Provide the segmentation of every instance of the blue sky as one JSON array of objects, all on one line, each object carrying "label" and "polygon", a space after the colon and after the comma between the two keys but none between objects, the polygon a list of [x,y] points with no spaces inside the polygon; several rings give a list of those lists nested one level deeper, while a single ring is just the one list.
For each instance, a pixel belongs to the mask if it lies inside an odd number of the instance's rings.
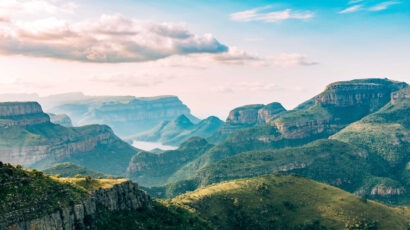
[{"label": "blue sky", "polygon": [[217,115],[224,119],[231,108],[246,104],[279,101],[289,109],[320,92],[328,84],[335,81],[358,78],[383,77],[410,82],[410,3],[403,0],[382,1],[378,0],[278,1],[191,1],[184,0],[164,1],[155,0],[145,1],[119,0],[114,1],[78,0],[1,0],[0,5],[0,88],[1,92],[37,93],[44,95],[74,91],[82,91],[91,95],[123,94],[139,96],[151,96],[167,94],[177,95],[199,116]]}]

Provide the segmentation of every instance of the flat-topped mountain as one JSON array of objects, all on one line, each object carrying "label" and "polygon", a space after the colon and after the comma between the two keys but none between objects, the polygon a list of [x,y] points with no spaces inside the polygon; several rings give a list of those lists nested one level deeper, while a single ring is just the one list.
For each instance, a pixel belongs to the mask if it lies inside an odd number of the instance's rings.
[{"label": "flat-topped mountain", "polygon": [[[390,103],[392,93],[399,93],[402,88],[406,87],[407,83],[396,82],[385,79],[366,79],[347,82],[340,82],[329,85],[323,92],[314,98],[304,103],[295,110],[280,113],[277,117],[270,120],[267,124],[255,125],[251,127],[239,129],[230,134],[223,142],[218,143],[207,151],[202,153],[195,159],[182,165],[167,182],[176,182],[183,179],[190,179],[207,166],[211,166],[227,158],[246,152],[279,149],[287,147],[301,146],[319,139],[325,139],[338,132],[344,128],[368,115],[376,112]],[[293,166],[297,168],[301,165],[309,166],[314,158],[301,155],[301,160],[296,159],[298,163]],[[360,190],[361,182],[357,182],[355,186],[347,185],[352,192]],[[338,160],[345,165],[350,161],[348,157]],[[261,105],[247,107],[255,110],[261,110]],[[256,122],[257,113],[253,112],[252,123]],[[237,167],[242,170],[243,162],[249,161],[244,159]],[[288,162],[289,166],[283,165],[279,167],[287,167],[292,168],[292,162]],[[355,156],[351,156],[351,159],[364,160]],[[334,178],[330,181],[320,180],[329,183],[338,179]],[[317,147],[328,152],[328,148]],[[254,169],[249,168],[251,176]],[[371,168],[367,162],[363,165]],[[346,189],[343,184],[338,185]],[[311,177],[315,180],[320,177]],[[403,99],[407,96],[399,96]],[[226,175],[232,175],[228,171]],[[359,175],[365,175],[362,171]],[[189,183],[191,189],[193,184]],[[207,175],[202,178],[209,178]],[[252,154],[248,157],[252,159]]]},{"label": "flat-topped mountain", "polygon": [[173,146],[177,146],[192,137],[198,137],[207,138],[214,134],[221,128],[224,123],[218,117],[211,116],[195,124],[190,121],[185,115],[181,115],[174,120],[170,121],[164,121],[151,130],[132,137],[128,137],[128,139],[135,140],[147,141],[156,142],[160,142],[164,144]]},{"label": "flat-topped mountain", "polygon": [[0,161],[43,169],[59,162],[69,161],[98,170],[102,170],[106,173],[116,175],[123,175],[131,158],[138,150],[128,144],[117,137],[109,127],[104,125],[95,125],[72,128],[65,127],[51,123],[48,115],[43,112],[41,106],[35,102],[14,102],[10,103],[0,103]]},{"label": "flat-topped mountain", "polygon": [[75,125],[102,124],[108,125],[119,135],[124,137],[151,129],[163,121],[169,121],[174,119],[181,115],[185,115],[195,123],[199,120],[190,114],[190,109],[175,96],[166,96],[139,98],[129,96],[117,97],[89,97],[84,100],[76,101],[72,103],[66,102],[50,109],[50,112],[61,114],[66,114],[71,117]]},{"label": "flat-topped mountain", "polygon": [[224,140],[227,136],[237,130],[264,124],[268,123],[269,121],[278,117],[286,112],[286,110],[280,103],[274,102],[267,105],[258,104],[241,106],[230,111],[225,123],[221,128],[221,129],[208,139],[210,141],[214,143]]},{"label": "flat-topped mountain", "polygon": [[32,125],[48,123],[50,122],[49,116],[43,112],[40,105],[36,102],[26,102],[22,103],[18,102],[4,102],[0,104],[0,127],[5,128],[20,126]]}]

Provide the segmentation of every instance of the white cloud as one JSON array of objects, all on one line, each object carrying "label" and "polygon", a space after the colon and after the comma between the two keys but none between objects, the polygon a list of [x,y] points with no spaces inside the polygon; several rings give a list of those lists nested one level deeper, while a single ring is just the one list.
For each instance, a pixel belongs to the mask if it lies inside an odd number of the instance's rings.
[{"label": "white cloud", "polygon": [[369,8],[370,11],[382,11],[387,9],[391,6],[396,5],[401,3],[397,1],[386,1]]},{"label": "white cloud", "polygon": [[319,64],[312,60],[307,56],[303,54],[293,53],[284,53],[273,56],[264,56],[256,54],[251,54],[236,47],[229,47],[229,51],[215,54],[189,55],[172,57],[158,61],[159,64],[170,67],[189,67],[205,69],[206,68],[213,64],[234,65],[240,66],[261,67],[267,67],[272,68],[283,67],[306,66]]},{"label": "white cloud", "polygon": [[29,0],[31,1],[25,0],[0,0],[0,18],[9,18],[16,15],[21,14],[29,15],[38,14],[43,14],[45,13],[54,15],[63,14],[72,14],[77,7],[78,7],[75,3],[71,2],[66,3],[62,3],[62,1],[56,0]]},{"label": "white cloud", "polygon": [[353,5],[355,6],[351,6],[339,12],[341,14],[351,13],[356,12],[362,9],[362,5]]},{"label": "white cloud", "polygon": [[306,20],[314,17],[314,13],[307,11],[301,12],[295,11],[291,9],[287,9],[280,11],[266,11],[272,7],[267,6],[265,7],[252,9],[244,11],[233,13],[230,16],[231,20],[236,21],[242,22],[259,21],[270,23],[274,23],[286,20],[293,19]]},{"label": "white cloud", "polygon": [[[396,5],[401,3],[397,1],[385,1],[387,2],[382,2],[373,6],[366,6],[362,4],[359,4],[348,7],[345,9],[339,12],[341,14],[352,13],[360,11],[373,11],[373,12],[386,10],[391,6]],[[362,0],[353,0],[348,3],[349,5],[352,4],[363,2]]]},{"label": "white cloud", "polygon": [[120,15],[103,15],[97,20],[85,21],[78,23],[71,23],[60,19],[50,18],[30,22],[22,21],[3,24],[0,28],[0,52],[7,54],[20,54],[30,56],[59,58],[90,62],[138,62],[155,60],[178,54],[182,55],[196,53],[216,53],[225,52],[228,48],[209,34],[201,35],[193,34],[183,25],[179,24],[146,22],[124,17]]},{"label": "white cloud", "polygon": [[283,53],[272,56],[264,56],[256,54],[251,54],[236,47],[229,47],[227,52],[212,54],[207,54],[195,55],[197,54],[182,56],[176,56],[160,60],[156,63],[168,67],[188,67],[204,69],[212,65],[218,64],[227,65],[247,66],[252,67],[266,67],[270,68],[304,66],[316,65],[318,63],[312,60],[307,56],[303,54],[293,53]]}]

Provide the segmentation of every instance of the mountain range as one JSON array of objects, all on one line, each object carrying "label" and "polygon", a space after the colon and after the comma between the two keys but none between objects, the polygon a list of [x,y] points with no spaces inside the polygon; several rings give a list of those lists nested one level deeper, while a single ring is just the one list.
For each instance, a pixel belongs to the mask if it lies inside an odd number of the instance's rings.
[{"label": "mountain range", "polygon": [[[132,140],[156,141],[180,146],[176,150],[150,152],[137,149],[115,135],[111,128],[105,125],[90,125],[79,127],[68,127],[53,123],[37,102],[0,102],[0,160],[14,165],[0,163],[0,199],[8,201],[1,206],[0,227],[42,226],[55,227],[63,223],[84,228],[104,229],[116,222],[119,229],[137,228],[232,229],[401,229],[408,228],[410,213],[407,207],[390,207],[372,200],[391,205],[410,205],[410,117],[410,87],[404,82],[398,82],[387,79],[361,79],[331,83],[324,91],[291,110],[287,110],[278,102],[242,106],[231,110],[225,122],[213,117],[200,121],[184,113],[165,119],[141,134],[131,136]],[[110,119],[117,114],[123,117],[142,103],[171,100],[179,109],[182,103],[174,97],[151,99],[147,101],[131,98],[121,102],[94,101],[69,105],[71,111],[94,111],[79,114],[84,117]],[[93,179],[92,177],[112,178],[123,176],[141,184],[140,188],[126,179]],[[35,210],[35,214],[22,217],[27,209]],[[107,203],[106,196],[112,197],[117,203]],[[101,212],[95,212],[93,204],[103,208]],[[50,176],[36,170],[59,175]],[[140,121],[127,125],[130,129]],[[61,110],[55,113],[72,115]],[[49,194],[49,200],[41,194]],[[33,170],[24,170],[22,166]],[[139,189],[144,189],[149,195]]]}]

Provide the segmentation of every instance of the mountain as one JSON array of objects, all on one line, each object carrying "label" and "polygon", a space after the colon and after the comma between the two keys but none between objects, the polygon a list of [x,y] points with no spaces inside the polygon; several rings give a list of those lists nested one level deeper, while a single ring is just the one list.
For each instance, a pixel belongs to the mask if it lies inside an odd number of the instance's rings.
[{"label": "mountain", "polygon": [[73,119],[74,125],[104,124],[108,125],[119,135],[123,137],[128,136],[151,129],[163,121],[174,119],[183,114],[195,123],[199,120],[191,114],[189,108],[184,104],[175,96],[165,96],[138,98],[130,96],[116,96],[92,97],[88,96],[83,100],[79,100],[64,103],[49,109],[49,112],[60,114],[66,114]]},{"label": "mountain", "polygon": [[57,114],[49,113],[50,120],[52,123],[61,125],[67,127],[73,127],[71,119],[68,115],[64,114]]},{"label": "mountain", "polygon": [[[213,146],[203,139],[198,137],[193,137],[185,142],[176,150],[166,151],[160,154],[141,151],[131,158],[127,171],[127,177],[132,179],[145,186],[154,186],[163,185],[170,182],[171,178],[177,171],[180,167],[196,158],[201,154],[207,151]],[[176,179],[172,179],[174,182]]]},{"label": "mountain", "polygon": [[224,123],[218,117],[211,116],[201,121],[196,124],[192,123],[185,115],[181,115],[172,121],[164,121],[154,128],[153,129],[133,137],[129,137],[128,139],[144,141],[156,142],[160,142],[166,145],[179,146],[183,142],[187,140],[192,137],[198,137],[205,138],[209,137],[219,130]]},{"label": "mountain", "polygon": [[[174,181],[165,187],[152,189],[158,196],[175,196],[209,184],[227,180],[261,175],[273,172],[283,172],[296,174],[329,184],[359,195],[392,204],[410,204],[409,184],[410,144],[410,121],[408,116],[410,109],[410,86],[397,91],[392,93],[390,102],[377,111],[349,125],[329,138],[320,140],[298,147],[244,152],[215,162],[197,171],[189,171],[190,175],[183,172],[183,168],[179,170],[180,174],[187,176],[186,180]],[[202,158],[216,147],[201,155]],[[187,165],[199,162],[195,160]]]},{"label": "mountain", "polygon": [[222,128],[208,139],[210,142],[215,143],[223,141],[230,134],[240,129],[242,129],[268,123],[271,120],[278,117],[286,112],[286,109],[279,103],[275,102],[267,105],[258,104],[241,106],[230,111],[225,123]]},{"label": "mountain", "polygon": [[234,179],[249,178],[272,173],[284,173],[301,175],[312,179],[318,181],[342,188],[353,193],[360,188],[371,175],[372,169],[366,158],[368,155],[366,151],[353,145],[334,140],[318,140],[304,146],[271,150],[245,152],[225,159],[205,167],[195,173],[191,174],[190,178],[185,180],[175,180],[166,186],[153,188],[147,190],[160,197],[173,197],[201,187],[220,182]]},{"label": "mountain", "polygon": [[41,106],[36,102],[8,102],[4,103],[0,103],[0,161],[18,164],[33,168],[44,169],[60,162],[72,162],[91,169],[103,171],[105,173],[115,175],[124,175],[129,162],[131,158],[138,150],[128,144],[117,137],[109,127],[104,125],[94,125],[70,128],[51,123],[48,115],[43,112]]},{"label": "mountain", "polygon": [[[407,86],[407,84],[402,82],[397,82],[386,79],[362,79],[343,82],[338,82],[328,85],[324,91],[314,98],[304,103],[297,109],[280,114],[275,118],[271,119],[267,124],[257,125],[252,127],[239,129],[230,134],[225,140],[219,143],[193,161],[188,163],[179,170],[179,178],[183,179],[187,179],[200,169],[229,157],[245,152],[250,151],[274,149],[296,146],[300,146],[319,139],[325,139],[346,127],[350,124],[378,110],[390,102],[390,94],[399,90]],[[255,106],[258,110],[262,106]]]},{"label": "mountain", "polygon": [[56,178],[47,176],[37,170],[29,171],[0,162],[0,217],[0,229],[112,229],[114,225],[116,229],[209,229],[208,225],[186,210],[163,204],[151,199],[147,194],[139,189],[137,184],[124,180],[103,179],[99,180],[88,177],[84,178]]},{"label": "mountain", "polygon": [[392,208],[385,205],[358,197],[333,187],[296,176],[267,175],[262,177],[230,181],[212,185],[172,199],[173,202],[189,209],[211,224],[216,229],[406,229],[408,225],[408,214],[404,214],[407,209]]},{"label": "mountain", "polygon": [[70,162],[64,162],[52,166],[46,169],[42,170],[42,172],[43,172],[50,175],[58,175],[62,177],[76,177],[80,176],[84,177],[86,176],[90,176],[94,178],[103,178],[112,177],[112,176],[105,174],[101,172],[89,169],[75,164]]},{"label": "mountain", "polygon": [[409,116],[410,106],[410,86],[392,94],[391,102],[378,111],[348,126],[330,138],[355,145],[368,151],[370,159],[378,162],[379,168],[379,178],[368,182],[360,192],[374,198],[385,200],[391,200],[396,196],[401,202],[410,203],[410,196],[407,191],[410,191],[409,175],[410,175],[409,167],[410,163],[410,120]]}]

